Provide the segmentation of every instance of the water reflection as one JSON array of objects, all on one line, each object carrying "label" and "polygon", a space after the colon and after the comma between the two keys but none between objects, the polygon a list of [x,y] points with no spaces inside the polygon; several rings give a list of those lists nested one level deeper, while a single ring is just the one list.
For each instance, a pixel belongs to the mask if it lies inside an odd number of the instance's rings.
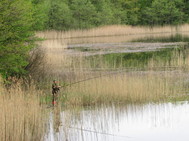
[{"label": "water reflection", "polygon": [[[137,105],[117,106],[113,106],[105,107],[107,106],[100,107],[93,109],[74,110],[69,110],[61,112],[59,114],[60,119],[56,119],[55,113],[52,112],[50,115],[49,126],[49,131],[46,136],[45,140],[48,141],[98,141],[125,141],[129,140],[136,141],[158,141],[162,140],[165,141],[169,140],[176,141],[184,141],[188,140],[189,118],[189,102],[180,102],[175,104],[171,103],[155,104]],[[57,120],[62,124],[57,124]]]}]

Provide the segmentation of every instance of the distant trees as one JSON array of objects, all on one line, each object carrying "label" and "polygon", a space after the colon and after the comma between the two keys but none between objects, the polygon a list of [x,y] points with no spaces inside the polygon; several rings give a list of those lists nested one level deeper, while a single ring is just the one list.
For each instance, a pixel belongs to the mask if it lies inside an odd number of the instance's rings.
[{"label": "distant trees", "polygon": [[48,2],[45,3],[45,0],[33,0],[31,1],[33,6],[32,5],[33,19],[33,24],[32,28],[35,30],[42,30],[46,29],[46,25],[48,18],[48,13],[49,9],[48,6]]},{"label": "distant trees", "polygon": [[113,3],[114,5],[118,5],[117,6],[118,11],[117,9],[116,14],[118,13],[122,14],[120,15],[121,17],[121,23],[123,24],[136,25],[138,21],[138,13],[139,9],[138,4],[139,0],[114,0]]},{"label": "distant trees", "polygon": [[116,22],[116,17],[114,20],[114,16],[113,9],[110,2],[103,0],[100,1],[99,0],[97,4],[96,2],[96,6],[95,4],[97,13],[96,22],[97,26],[102,25],[108,25],[114,23],[115,20]]},{"label": "distant trees", "polygon": [[183,8],[183,12],[187,15],[185,17],[186,21],[184,22],[189,22],[189,1],[187,0],[185,0],[184,4],[185,6]]},{"label": "distant trees", "polygon": [[32,28],[35,30],[43,30],[50,29],[61,30],[78,29],[89,28],[104,25],[116,24],[139,25],[151,25],[149,26],[160,25],[172,24],[174,25],[189,22],[189,2],[186,0],[22,0],[26,3],[32,2],[31,12],[34,14],[32,16],[33,20],[33,24]]},{"label": "distant trees", "polygon": [[96,10],[94,6],[91,2],[92,1],[86,0],[72,0],[68,3],[70,3],[70,8],[72,12],[73,20],[73,28],[87,28],[95,26],[96,22],[96,14],[97,16]]},{"label": "distant trees", "polygon": [[60,0],[53,0],[55,1],[51,1],[50,4],[48,14],[48,20],[46,24],[47,28],[50,29],[60,30],[69,29],[71,26],[73,22],[72,13],[72,12],[69,7],[68,4]]},{"label": "distant trees", "polygon": [[184,22],[185,21],[184,16],[185,18],[185,14],[182,10],[182,6],[185,6],[182,4],[184,4],[182,0],[171,0],[173,1],[167,0],[155,0],[151,3],[153,4],[149,7],[146,7],[142,12],[142,16],[141,23],[148,25],[157,25],[174,24],[180,24]]},{"label": "distant trees", "polygon": [[147,25],[154,26],[152,25],[180,24],[189,21],[189,2],[185,0],[32,0],[34,6],[33,8],[36,16],[33,18],[36,18],[35,23],[34,29],[37,30],[50,29],[63,30],[89,28],[102,25],[117,24],[140,25]]}]

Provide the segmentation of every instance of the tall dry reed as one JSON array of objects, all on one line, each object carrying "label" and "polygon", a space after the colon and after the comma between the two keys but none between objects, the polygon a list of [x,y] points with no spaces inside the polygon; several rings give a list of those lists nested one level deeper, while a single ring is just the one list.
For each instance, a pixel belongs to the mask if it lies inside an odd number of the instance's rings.
[{"label": "tall dry reed", "polygon": [[[45,57],[40,61],[42,62],[40,65],[36,66],[37,70],[30,72],[35,75],[35,78],[39,78],[58,79],[63,79],[66,81],[73,79],[79,76],[81,76],[86,69],[90,69],[91,65],[95,66],[95,64],[97,68],[107,68],[107,65],[102,60],[98,58],[98,60],[93,59],[94,62],[87,61],[87,60],[83,55],[85,54],[83,52],[80,56],[78,51],[76,57],[74,56],[75,52],[73,49],[68,50],[69,44],[78,43],[88,42],[91,44],[95,42],[105,42],[109,43],[110,42],[120,42],[120,37],[122,41],[130,40],[130,38],[137,38],[142,35],[142,37],[163,36],[168,36],[182,32],[183,35],[189,31],[189,25],[185,24],[185,25],[176,26],[150,27],[144,27],[117,25],[101,27],[96,28],[87,30],[60,31],[52,31],[40,32],[36,33],[37,36],[45,38],[46,40],[40,43],[41,48],[45,53]],[[156,66],[159,64],[152,59],[149,63],[149,66]],[[125,35],[128,37],[122,36],[114,37],[118,35]],[[84,37],[91,37],[89,40]],[[169,33],[167,34],[161,34],[163,33]],[[97,40],[96,37],[100,37]],[[107,35],[107,40],[105,39]],[[100,53],[100,51],[96,53]],[[71,79],[70,78],[71,75]]]},{"label": "tall dry reed", "polygon": [[40,104],[40,101],[38,95],[40,92],[31,87],[30,86],[30,90],[26,91],[22,90],[21,88],[21,84],[18,84],[14,87],[7,89],[3,88],[2,84],[0,87],[0,107],[1,111],[0,118],[0,140],[3,141],[38,141],[42,140],[45,132],[46,115],[44,111],[44,110]]},{"label": "tall dry reed", "polygon": [[72,86],[68,91],[69,94],[67,104],[86,105],[96,104],[113,103],[134,103],[158,101],[166,100],[173,96],[181,94],[180,92],[185,89],[183,83],[183,78],[180,72],[174,73],[176,72],[156,72],[150,71],[152,72],[131,72],[105,77],[95,79]]},{"label": "tall dry reed", "polygon": [[[184,94],[188,89],[186,86],[187,82],[185,83],[187,75],[188,74],[182,71],[189,69],[189,57],[183,54],[177,50],[173,51],[171,56],[169,59],[165,60],[154,58],[148,59],[147,65],[143,71],[137,66],[131,70],[127,69],[127,73],[120,73],[111,76],[112,71],[121,71],[118,69],[123,69],[123,66],[116,67],[116,60],[111,69],[101,55],[95,59],[90,60],[84,56],[70,56],[64,52],[65,50],[58,47],[59,50],[57,51],[55,46],[53,50],[53,45],[49,44],[52,46],[49,47],[51,51],[47,52],[47,56],[46,60],[47,68],[44,70],[49,72],[49,78],[47,82],[50,82],[55,78],[62,82],[70,83],[106,74],[111,74],[108,76],[99,78],[83,82],[72,86],[62,90],[62,91],[67,93],[67,99],[66,103],[69,105],[88,105],[102,103],[100,104],[107,103],[142,102],[158,101],[167,100],[172,97],[177,96]],[[48,47],[48,43],[52,40],[48,40],[45,43]]]},{"label": "tall dry reed", "polygon": [[[187,90],[184,83],[185,79],[187,76],[183,71],[183,67],[188,70],[189,57],[184,56],[178,52],[174,52],[173,57],[168,60],[162,61],[161,59],[157,60],[153,58],[148,60],[145,71],[140,71],[136,68],[133,73],[129,72],[123,74],[121,73],[117,75],[109,77],[103,77],[84,82],[79,84],[67,89],[67,104],[80,105],[85,105],[101,103],[122,102],[136,102],[157,101],[167,99],[172,96],[179,95],[181,91]],[[189,25],[155,27],[141,27],[123,26],[119,25],[102,27],[87,30],[65,31],[53,31],[39,32],[35,35],[48,39],[49,40],[44,41],[42,45],[47,52],[45,60],[46,65],[44,70],[48,72],[49,81],[57,78],[61,81],[68,83],[82,80],[99,75],[108,73],[110,72],[109,67],[100,55],[97,60],[93,59],[94,62],[90,62],[85,56],[80,55],[74,56],[74,51],[64,49],[69,47],[69,44],[90,43],[90,44],[98,42],[116,42],[129,41],[140,37],[161,37],[179,34],[188,34],[189,30]],[[120,70],[116,66],[116,60],[113,70]],[[69,57],[69,51],[73,53]],[[158,67],[162,67],[159,70]],[[175,67],[170,70],[171,67]],[[120,66],[121,68],[125,66]]]},{"label": "tall dry reed", "polygon": [[[178,34],[188,35],[189,29],[189,25],[187,24],[183,24],[185,25],[174,26],[170,26],[150,27],[134,26],[122,25],[102,26],[103,27],[94,28],[86,30],[81,30],[61,31],[52,31],[38,32],[35,34],[39,37],[47,39],[64,39],[64,42],[66,42],[66,44],[80,43],[84,43],[113,42],[117,42],[130,41],[142,38],[143,37],[153,37],[151,36],[157,37],[161,37],[173,35]],[[113,36],[112,38],[109,36]],[[117,38],[114,36],[118,36]]]}]

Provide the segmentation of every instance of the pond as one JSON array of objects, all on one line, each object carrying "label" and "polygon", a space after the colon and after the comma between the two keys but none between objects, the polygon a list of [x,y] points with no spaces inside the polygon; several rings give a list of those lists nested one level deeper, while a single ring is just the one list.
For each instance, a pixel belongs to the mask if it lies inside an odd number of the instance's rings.
[{"label": "pond", "polygon": [[61,111],[59,114],[59,123],[58,130],[54,125],[58,122],[54,119],[57,119],[55,113],[52,112],[50,113],[49,128],[48,132],[45,137],[45,141],[98,141],[153,141],[165,141],[169,140],[174,141],[188,141],[189,117],[189,102],[185,101],[180,102],[172,103],[152,103],[139,105],[129,104],[131,105],[109,106],[105,106],[99,107],[92,109],[84,109],[77,111],[73,112],[69,111]]}]

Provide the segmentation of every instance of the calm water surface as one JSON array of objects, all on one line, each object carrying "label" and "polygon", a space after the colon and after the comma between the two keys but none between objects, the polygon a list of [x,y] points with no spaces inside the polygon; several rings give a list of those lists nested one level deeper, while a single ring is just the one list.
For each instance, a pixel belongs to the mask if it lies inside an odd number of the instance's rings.
[{"label": "calm water surface", "polygon": [[57,113],[55,108],[50,114],[49,123],[49,129],[45,137],[45,141],[170,141],[189,141],[189,132],[188,134],[189,126],[189,102],[178,102],[174,103],[149,104],[142,105],[108,106],[110,107],[104,106],[92,109],[78,110],[73,111],[69,110]]}]

